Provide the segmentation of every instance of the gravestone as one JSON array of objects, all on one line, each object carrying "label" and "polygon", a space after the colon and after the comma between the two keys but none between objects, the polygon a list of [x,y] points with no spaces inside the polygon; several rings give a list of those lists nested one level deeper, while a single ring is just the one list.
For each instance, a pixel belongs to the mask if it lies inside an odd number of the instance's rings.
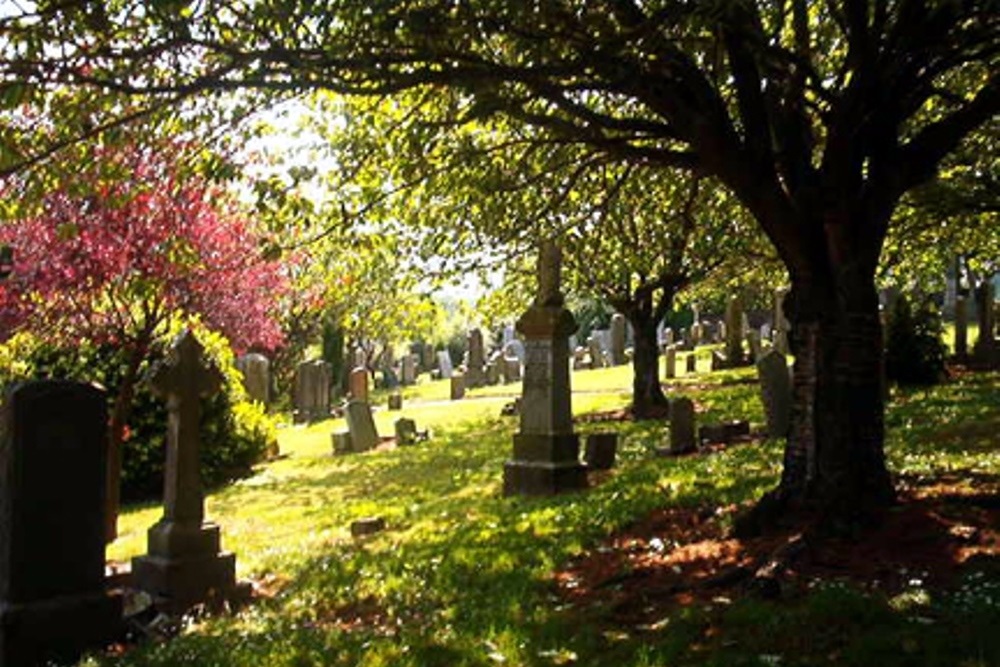
[{"label": "gravestone", "polygon": [[590,359],[591,368],[597,369],[606,367],[604,355],[599,336],[594,332],[588,338],[587,343]]},{"label": "gravestone", "polygon": [[370,406],[367,402],[353,399],[348,401],[345,410],[345,416],[351,441],[352,451],[357,452],[367,451],[377,446],[380,440],[374,422]]},{"label": "gravestone", "polygon": [[498,350],[490,355],[486,365],[486,382],[490,385],[495,385],[500,383],[502,374],[503,356]]},{"label": "gravestone", "polygon": [[167,357],[152,368],[148,381],[153,393],[167,400],[168,420],[166,469],[164,475],[164,516],[147,531],[147,555],[133,559],[132,570],[136,587],[150,595],[161,609],[179,613],[201,603],[211,602],[220,603],[236,590],[234,554],[220,552],[220,531],[218,526],[204,520],[204,503],[200,472],[200,428],[201,400],[219,391],[223,378],[220,372],[206,360],[203,348],[191,331],[185,330],[174,342]]},{"label": "gravestone", "polygon": [[573,370],[581,370],[590,368],[589,354],[586,348],[581,346],[579,347],[572,348],[572,366]]},{"label": "gravestone", "polygon": [[122,631],[122,602],[120,596],[106,594],[104,589],[107,440],[107,403],[105,391],[95,385],[57,380],[44,380],[13,385],[6,392],[0,414],[0,624],[0,666],[42,665],[51,659],[75,664],[83,649],[102,647]]},{"label": "gravestone", "polygon": [[692,451],[696,448],[695,431],[695,421],[693,401],[684,397],[678,397],[670,401],[670,445],[669,450],[671,454],[683,454]]},{"label": "gravestone", "polygon": [[788,336],[791,326],[790,322],[785,315],[784,306],[784,302],[785,298],[788,293],[788,289],[782,288],[774,291],[773,318],[773,346],[779,352],[786,355],[789,353]]},{"label": "gravestone", "polygon": [[955,320],[954,343],[955,356],[960,360],[966,359],[968,355],[968,324],[967,301],[964,295],[957,295],[955,299]]},{"label": "gravestone", "polygon": [[435,357],[436,359],[435,351],[432,345],[425,343],[422,348],[421,363],[423,372],[430,372],[434,367]]},{"label": "gravestone", "polygon": [[743,365],[745,360],[742,344],[742,334],[744,330],[744,315],[740,299],[736,296],[732,296],[727,302],[725,316],[726,331],[727,335],[725,347],[725,352],[728,366],[731,368]]},{"label": "gravestone", "polygon": [[697,358],[695,353],[693,351],[687,355],[686,362],[686,374],[695,374],[697,371]]},{"label": "gravestone", "polygon": [[792,390],[789,371],[785,356],[773,348],[756,361],[759,379],[762,400],[767,423],[767,430],[770,437],[779,438],[787,437],[790,427],[792,400]]},{"label": "gravestone", "polygon": [[469,389],[481,387],[485,384],[485,375],[484,371],[485,363],[485,357],[483,335],[480,329],[474,328],[467,334],[467,344],[468,354],[466,368],[464,375],[465,384]]},{"label": "gravestone", "polygon": [[415,420],[408,418],[400,418],[395,421],[394,426],[396,442],[397,446],[403,446],[415,444],[417,439],[417,432]]},{"label": "gravestone", "polygon": [[697,347],[703,343],[703,325],[699,322],[693,322],[690,328],[690,337],[692,346]]},{"label": "gravestone", "polygon": [[676,363],[677,347],[673,344],[671,344],[666,347],[665,356],[665,376],[667,379],[671,379],[675,378],[677,374],[676,369]]},{"label": "gravestone", "polygon": [[502,371],[504,383],[521,382],[522,370],[522,363],[520,358],[516,356],[505,356],[503,359]]},{"label": "gravestone", "polygon": [[338,431],[331,434],[331,441],[333,453],[338,455],[350,453],[354,450],[349,431]]},{"label": "gravestone", "polygon": [[294,419],[295,423],[309,422],[329,418],[331,400],[330,389],[332,378],[332,366],[327,362],[318,359],[301,363],[296,369],[293,399],[294,399]]},{"label": "gravestone", "polygon": [[256,353],[249,353],[240,357],[236,364],[243,376],[243,385],[250,400],[258,402],[266,407],[269,402],[270,376],[269,360],[264,355]]},{"label": "gravestone", "polygon": [[438,365],[441,379],[447,379],[451,378],[453,372],[453,367],[449,352],[446,350],[442,350],[437,353]]},{"label": "gravestone", "polygon": [[395,392],[390,394],[388,398],[388,409],[391,411],[397,411],[402,409],[403,399],[401,393]]},{"label": "gravestone", "polygon": [[533,303],[517,322],[517,328],[526,341],[526,360],[522,391],[519,432],[513,438],[513,459],[504,464],[504,495],[548,495],[585,487],[587,483],[586,470],[579,460],[579,441],[572,429],[571,398],[568,337],[577,330],[577,324],[571,312],[564,307],[564,298],[560,291],[561,251],[553,241],[547,241],[542,246],[538,263],[538,292]]},{"label": "gravestone", "polygon": [[450,396],[451,400],[459,400],[464,398],[466,389],[464,373],[453,373],[450,379]]},{"label": "gravestone", "polygon": [[618,366],[625,363],[626,331],[626,318],[620,313],[615,313],[611,316],[609,335],[610,340],[609,351],[610,360],[612,366]]},{"label": "gravestone", "polygon": [[367,369],[363,367],[356,367],[350,372],[348,385],[350,398],[361,401],[367,401],[369,394],[369,377]]},{"label": "gravestone", "polygon": [[407,354],[402,357],[400,367],[400,381],[402,385],[407,386],[415,384],[417,375],[417,360],[413,354]]},{"label": "gravestone", "polygon": [[586,439],[584,459],[587,468],[593,470],[608,470],[614,466],[616,455],[618,437],[617,433],[611,432],[589,434]]}]

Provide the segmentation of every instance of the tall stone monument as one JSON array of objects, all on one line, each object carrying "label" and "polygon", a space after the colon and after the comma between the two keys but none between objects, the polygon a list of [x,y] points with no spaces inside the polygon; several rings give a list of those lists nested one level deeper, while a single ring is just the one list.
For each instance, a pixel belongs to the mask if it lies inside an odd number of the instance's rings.
[{"label": "tall stone monument", "polygon": [[564,298],[560,291],[561,252],[553,240],[542,244],[538,266],[539,291],[534,302],[517,322],[517,330],[524,336],[526,356],[523,382],[519,432],[514,437],[514,457],[504,466],[504,495],[550,495],[565,491],[583,488],[587,485],[586,470],[579,460],[579,440],[572,427],[568,337],[577,330],[577,324],[570,311],[564,307]]},{"label": "tall stone monument", "polygon": [[626,317],[620,313],[614,313],[611,318],[610,325],[610,352],[611,362],[614,367],[625,364],[626,333]]},{"label": "tall stone monument", "polygon": [[485,385],[485,358],[484,341],[482,331],[477,328],[470,330],[467,336],[467,348],[468,352],[466,368],[464,375],[464,381],[467,388],[477,388]]},{"label": "tall stone monument", "polygon": [[199,603],[225,599],[235,591],[235,555],[220,552],[220,531],[218,526],[204,521],[204,504],[199,465],[201,400],[217,392],[221,386],[222,376],[218,369],[206,363],[201,345],[191,331],[185,330],[174,343],[168,358],[153,368],[149,380],[152,391],[167,400],[168,424],[163,517],[149,529],[147,555],[133,559],[132,569],[137,588],[149,593],[161,609],[179,613]]},{"label": "tall stone monument", "polygon": [[107,405],[105,392],[95,385],[55,380],[46,380],[15,385],[7,391],[2,406],[0,432],[0,665],[7,667],[75,662],[85,648],[98,648],[115,638],[122,628],[122,599],[104,591],[106,461],[107,453]]}]

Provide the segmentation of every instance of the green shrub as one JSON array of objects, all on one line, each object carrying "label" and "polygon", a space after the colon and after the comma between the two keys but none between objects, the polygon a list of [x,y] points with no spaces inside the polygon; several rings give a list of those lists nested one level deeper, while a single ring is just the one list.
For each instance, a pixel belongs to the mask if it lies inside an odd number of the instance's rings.
[{"label": "green shrub", "polygon": [[943,327],[940,315],[934,303],[926,300],[914,310],[906,296],[900,296],[896,301],[889,318],[886,340],[886,379],[905,385],[925,385],[939,383],[944,378],[946,349],[942,339]]},{"label": "green shrub", "polygon": [[[203,484],[209,488],[249,474],[254,464],[277,450],[276,426],[259,404],[248,401],[226,339],[216,334],[199,329],[198,336],[210,357],[224,376],[223,390],[204,402],[201,423],[201,467]],[[31,336],[19,334],[0,347],[0,378],[5,382],[42,378],[63,378],[95,382],[109,388],[109,411],[124,367],[123,355],[114,347],[83,344],[71,349],[55,347]],[[122,453],[121,499],[128,501],[154,499],[162,496],[165,459],[167,418],[165,402],[151,393],[141,380],[136,389]],[[140,372],[144,374],[152,363],[163,358],[169,339],[165,338],[158,343]]]}]

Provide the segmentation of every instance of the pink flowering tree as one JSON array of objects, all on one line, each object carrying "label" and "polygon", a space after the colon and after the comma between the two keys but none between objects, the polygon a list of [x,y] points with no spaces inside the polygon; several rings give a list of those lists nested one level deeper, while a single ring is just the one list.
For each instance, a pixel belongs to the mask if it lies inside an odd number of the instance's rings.
[{"label": "pink flowering tree", "polygon": [[0,285],[0,334],[6,336],[25,329],[54,342],[70,344],[86,341],[117,346],[125,359],[122,378],[116,390],[109,423],[108,539],[115,537],[121,469],[120,455],[141,366],[148,359],[154,344],[174,315],[200,318],[203,323],[227,336],[236,350],[277,348],[283,342],[275,305],[287,287],[281,265],[261,255],[262,240],[248,220],[235,211],[222,191],[196,178],[183,178],[177,169],[177,146],[155,150],[133,148],[99,152],[73,183],[61,183],[47,190],[31,213],[0,227],[0,242],[13,248],[12,273]]}]

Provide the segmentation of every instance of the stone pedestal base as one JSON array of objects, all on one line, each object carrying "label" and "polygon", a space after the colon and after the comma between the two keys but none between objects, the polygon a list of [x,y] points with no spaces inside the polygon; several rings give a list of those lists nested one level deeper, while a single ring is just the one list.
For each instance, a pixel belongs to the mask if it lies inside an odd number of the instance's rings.
[{"label": "stone pedestal base", "polygon": [[503,492],[505,496],[520,495],[545,496],[587,488],[586,468],[580,462],[572,462],[559,464],[516,460],[506,462],[504,466],[504,479]]},{"label": "stone pedestal base", "polygon": [[121,636],[123,632],[122,600],[120,595],[102,593],[88,595],[68,596],[22,604],[0,603],[0,665],[11,667],[48,664],[52,661],[62,664],[75,663],[85,649],[98,649]]},{"label": "stone pedestal base", "polygon": [[152,596],[158,608],[169,613],[181,613],[200,603],[219,604],[236,592],[235,567],[235,554],[219,553],[219,528],[211,524],[193,527],[161,522],[149,529],[149,555],[133,558],[132,571],[136,587]]}]

